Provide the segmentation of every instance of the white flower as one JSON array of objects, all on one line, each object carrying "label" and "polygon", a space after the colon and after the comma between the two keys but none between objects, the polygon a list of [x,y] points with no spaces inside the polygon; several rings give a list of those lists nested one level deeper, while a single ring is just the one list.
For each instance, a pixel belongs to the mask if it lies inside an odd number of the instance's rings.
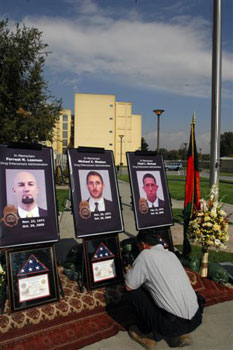
[{"label": "white flower", "polygon": [[200,209],[193,214],[195,215],[192,219],[189,224],[188,232],[191,238],[203,246],[214,246],[219,249],[220,248],[225,248],[225,244],[229,239],[228,229],[228,225],[226,217],[227,216],[226,212],[222,208],[222,204],[218,200],[218,186],[214,185],[211,190],[209,195],[209,199],[205,200],[206,199],[200,199]]},{"label": "white flower", "polygon": [[219,239],[215,239],[214,242],[216,246],[221,246],[221,241]]},{"label": "white flower", "polygon": [[220,215],[224,217],[226,217],[226,215],[227,215],[225,211],[221,209],[219,212]]},{"label": "white flower", "polygon": [[213,208],[212,210],[211,208],[210,215],[212,218],[216,218],[217,217],[216,208]]},{"label": "white flower", "polygon": [[201,199],[200,202],[200,207],[201,211],[202,211],[206,212],[208,209],[208,207],[206,201],[203,199]]}]

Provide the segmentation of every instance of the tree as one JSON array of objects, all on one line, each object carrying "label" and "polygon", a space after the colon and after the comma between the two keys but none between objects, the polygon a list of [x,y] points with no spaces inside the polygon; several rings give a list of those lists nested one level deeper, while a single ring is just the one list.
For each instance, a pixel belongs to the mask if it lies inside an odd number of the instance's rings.
[{"label": "tree", "polygon": [[142,136],[141,141],[141,150],[144,151],[148,151],[149,149],[149,145],[148,144]]},{"label": "tree", "polygon": [[162,158],[167,159],[167,155],[168,153],[167,149],[163,148],[160,148],[159,151],[159,153],[164,157]]},{"label": "tree", "polygon": [[226,156],[231,157],[233,156],[233,132],[224,132],[220,137],[220,156],[222,157]]},{"label": "tree", "polygon": [[17,24],[14,32],[9,30],[7,19],[0,21],[0,117],[1,121],[0,138],[0,143],[21,142],[35,143],[44,140],[52,141],[53,137],[53,128],[59,115],[61,108],[61,100],[54,99],[50,94],[47,84],[42,75],[47,53],[44,49],[48,46],[41,41],[42,32],[35,28],[26,28],[23,24],[22,28]]},{"label": "tree", "polygon": [[176,150],[169,150],[167,154],[167,159],[170,160],[175,160],[179,159],[178,155],[178,151]]}]

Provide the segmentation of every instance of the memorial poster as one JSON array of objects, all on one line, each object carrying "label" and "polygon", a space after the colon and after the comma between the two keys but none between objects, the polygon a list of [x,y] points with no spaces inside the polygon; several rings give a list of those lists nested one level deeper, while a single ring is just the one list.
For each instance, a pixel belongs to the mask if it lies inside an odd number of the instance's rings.
[{"label": "memorial poster", "polygon": [[1,188],[0,205],[0,247],[8,247],[56,241],[59,239],[59,235],[56,206],[53,161],[53,152],[51,148],[43,147],[36,149],[29,149],[11,148],[6,146],[0,145],[0,184]]},{"label": "memorial poster", "polygon": [[134,212],[136,221],[136,227],[138,230],[142,229],[169,226],[173,225],[173,217],[171,208],[171,204],[164,165],[162,155],[148,154],[148,155],[137,153],[127,152],[127,159],[130,181],[133,203]]},{"label": "memorial poster", "polygon": [[73,211],[76,237],[81,237],[118,232],[123,232],[123,223],[117,182],[112,151],[104,151],[99,153],[87,152],[82,152],[77,149],[68,149],[68,156],[70,173],[71,191]]},{"label": "memorial poster", "polygon": [[113,235],[93,237],[89,238],[84,238],[84,247],[85,261],[87,276],[87,285],[88,289],[98,288],[98,287],[118,282],[122,280],[122,269],[120,251],[118,238],[117,234],[113,234]]},{"label": "memorial poster", "polygon": [[9,281],[9,285],[11,308],[12,311],[16,311],[53,301],[57,301],[59,296],[58,290],[56,266],[54,250],[52,246],[43,246],[36,246],[18,249],[11,249],[7,251],[7,261]]}]

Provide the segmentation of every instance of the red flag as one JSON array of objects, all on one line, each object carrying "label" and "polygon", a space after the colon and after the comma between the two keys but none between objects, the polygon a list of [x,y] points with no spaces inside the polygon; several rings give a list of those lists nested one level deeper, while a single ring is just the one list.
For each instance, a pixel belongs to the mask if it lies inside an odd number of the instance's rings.
[{"label": "red flag", "polygon": [[186,181],[185,190],[184,213],[184,231],[183,250],[183,254],[185,255],[191,252],[191,247],[188,238],[187,234],[187,230],[189,222],[193,215],[194,209],[199,209],[200,205],[200,180],[199,175],[198,156],[196,147],[195,134],[195,116],[193,115],[191,126],[189,146],[188,151],[187,164]]}]

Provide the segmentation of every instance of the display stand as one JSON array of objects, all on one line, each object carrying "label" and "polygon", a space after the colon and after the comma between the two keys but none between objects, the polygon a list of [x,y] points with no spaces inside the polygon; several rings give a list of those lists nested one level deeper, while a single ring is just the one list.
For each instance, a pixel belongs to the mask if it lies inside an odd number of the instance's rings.
[{"label": "display stand", "polygon": [[[113,157],[113,152],[102,148],[80,147],[76,149],[69,149],[68,153],[71,193],[75,233],[77,238],[82,238],[83,244],[82,269],[81,290],[86,285],[88,290],[96,288],[100,286],[112,284],[121,279],[122,273],[122,269],[118,238],[118,233],[124,230],[122,214],[121,212],[122,208]],[[101,241],[106,254],[109,253],[107,246],[109,243],[114,251],[113,256],[106,259],[99,259],[91,262],[89,256],[92,252],[90,245],[95,245],[99,240],[101,236]],[[92,207],[94,201],[101,206],[97,209]],[[101,277],[94,271],[97,271],[105,277]]]},{"label": "display stand", "polygon": [[[12,312],[36,305],[58,300],[59,298],[58,285],[61,295],[64,295],[61,283],[56,270],[56,258],[53,243],[60,239],[59,234],[57,210],[57,204],[55,192],[53,152],[51,148],[37,144],[14,143],[7,145],[0,145],[0,179],[2,191],[0,202],[0,213],[1,217],[0,226],[0,247],[6,252],[6,276]],[[30,259],[37,269],[41,269],[41,271],[28,272],[28,274],[19,273],[20,266],[29,252],[33,252]],[[33,250],[41,256],[41,260],[45,259],[51,269],[45,268],[43,273],[43,262],[39,263],[36,257],[34,259]],[[6,289],[3,292],[3,301],[1,307],[1,312],[4,312]]]}]

